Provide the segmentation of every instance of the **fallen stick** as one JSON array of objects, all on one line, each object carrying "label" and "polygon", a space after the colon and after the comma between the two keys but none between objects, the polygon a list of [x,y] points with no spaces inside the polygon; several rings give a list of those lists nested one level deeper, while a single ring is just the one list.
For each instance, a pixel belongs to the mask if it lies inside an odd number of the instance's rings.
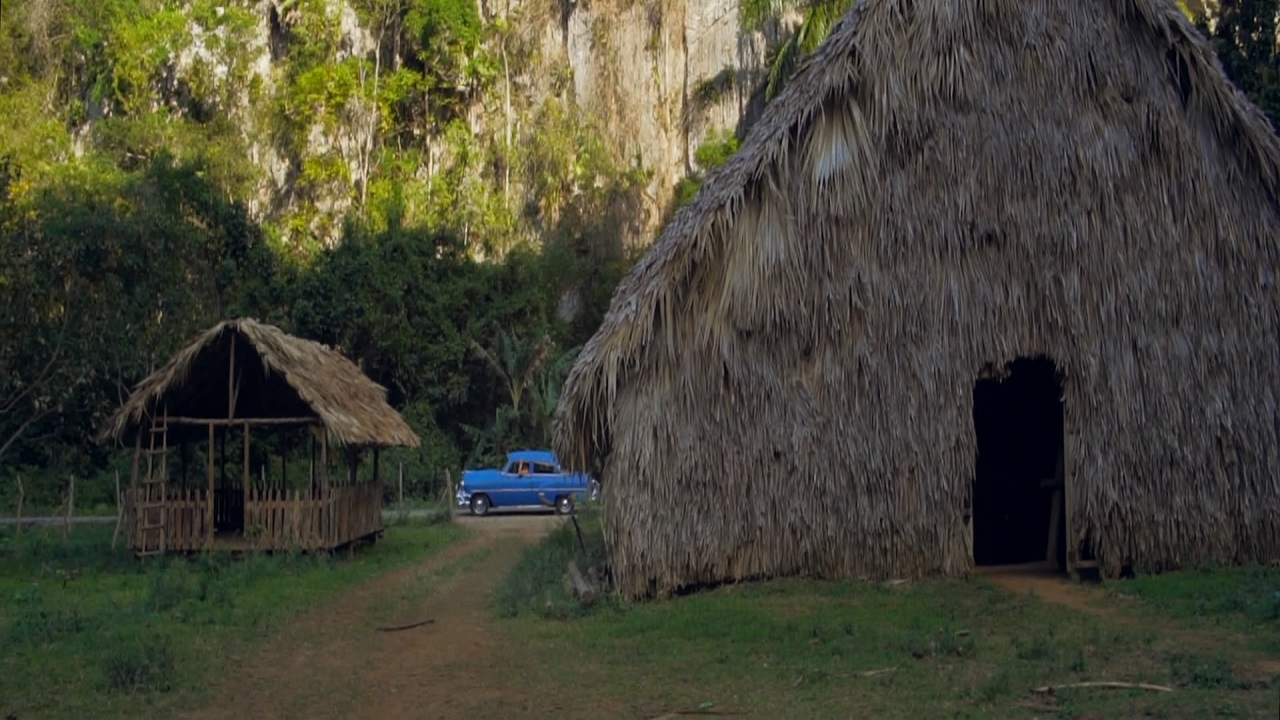
[{"label": "fallen stick", "polygon": [[866,671],[858,673],[861,677],[872,677],[897,671],[898,667],[889,667],[885,668]]},{"label": "fallen stick", "polygon": [[746,715],[746,711],[730,710],[698,709],[692,710],[682,710],[669,712],[651,719],[652,720],[666,720],[682,716],[729,716]]},{"label": "fallen stick", "polygon": [[1052,693],[1060,689],[1087,688],[1128,689],[1140,689],[1161,692],[1172,692],[1173,688],[1165,686],[1143,683],[1134,683],[1110,681],[1091,681],[1089,682],[1072,683],[1057,685],[1050,685],[1034,688],[1032,692],[1041,694]]},{"label": "fallen stick", "polygon": [[396,626],[385,626],[376,628],[378,631],[387,632],[400,631],[414,628],[434,623],[434,619],[427,619],[422,621]]}]

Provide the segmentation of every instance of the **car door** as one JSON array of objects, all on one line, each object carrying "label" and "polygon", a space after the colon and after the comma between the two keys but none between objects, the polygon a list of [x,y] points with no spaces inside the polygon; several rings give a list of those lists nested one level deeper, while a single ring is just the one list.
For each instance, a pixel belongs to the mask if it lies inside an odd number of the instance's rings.
[{"label": "car door", "polygon": [[553,503],[558,495],[562,494],[561,478],[553,464],[534,461],[532,477],[534,478],[535,492],[534,502],[541,505],[543,501],[538,497],[539,493],[547,502]]}]

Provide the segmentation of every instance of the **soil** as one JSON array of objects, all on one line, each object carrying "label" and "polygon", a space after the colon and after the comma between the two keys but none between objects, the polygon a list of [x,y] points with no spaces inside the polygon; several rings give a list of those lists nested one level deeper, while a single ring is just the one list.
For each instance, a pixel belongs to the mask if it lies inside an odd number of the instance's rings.
[{"label": "soil", "polygon": [[[506,652],[486,629],[491,617],[489,595],[526,548],[562,520],[552,515],[514,514],[456,518],[474,530],[472,536],[423,561],[343,592],[302,615],[245,657],[232,660],[233,671],[213,682],[214,704],[185,715],[192,720],[239,720],[246,717],[295,718],[438,718],[486,715],[494,706],[514,709],[503,716],[517,716],[523,688],[514,687],[509,674],[495,670]],[[378,627],[405,625],[426,620],[431,622],[407,630],[379,631]]]}]

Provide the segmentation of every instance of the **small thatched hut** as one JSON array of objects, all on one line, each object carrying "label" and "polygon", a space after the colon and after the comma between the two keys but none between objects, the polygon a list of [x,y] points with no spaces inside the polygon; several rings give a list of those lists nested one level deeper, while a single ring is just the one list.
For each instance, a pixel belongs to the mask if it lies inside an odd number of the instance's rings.
[{"label": "small thatched hut", "polygon": [[[390,446],[418,447],[419,438],[386,401],[386,390],[369,379],[349,359],[319,343],[290,336],[273,326],[242,318],[223,322],[200,334],[165,366],[139,383],[127,402],[112,417],[99,438],[134,444],[133,474],[124,501],[127,543],[138,554],[213,548],[305,549],[334,548],[382,531],[382,488],[379,476],[379,449]],[[285,450],[309,443],[309,459],[290,470],[287,452],[280,454],[278,466],[251,444],[250,431],[253,427],[274,429],[277,449]],[[228,444],[240,458],[239,472],[227,473]],[[363,467],[361,452],[372,449],[372,467]],[[193,459],[193,446],[203,444],[203,464]],[[345,448],[342,464],[331,450],[337,446]],[[346,473],[332,472],[345,463]]]},{"label": "small thatched hut", "polygon": [[1280,337],[1276,294],[1280,144],[1266,120],[1226,79],[1211,49],[1170,0],[860,0],[750,130],[739,152],[713,174],[618,288],[606,319],[572,368],[559,409],[556,448],[564,462],[601,471],[607,535],[617,581],[627,596],[664,594],[688,585],[787,574],[880,578],[968,572],[976,565],[1048,562],[1074,569],[1150,571],[1202,561],[1229,563],[1280,557]]}]

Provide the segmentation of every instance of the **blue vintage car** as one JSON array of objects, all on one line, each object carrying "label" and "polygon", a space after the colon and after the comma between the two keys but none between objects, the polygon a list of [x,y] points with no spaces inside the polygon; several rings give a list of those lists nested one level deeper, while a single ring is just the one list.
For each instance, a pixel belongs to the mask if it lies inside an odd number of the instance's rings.
[{"label": "blue vintage car", "polygon": [[463,470],[455,501],[459,507],[468,507],[473,515],[481,516],[487,514],[490,508],[544,506],[543,499],[554,504],[557,513],[567,514],[572,512],[575,500],[595,499],[598,494],[598,484],[584,473],[564,471],[554,453],[546,450],[517,450],[509,453],[503,469]]}]

